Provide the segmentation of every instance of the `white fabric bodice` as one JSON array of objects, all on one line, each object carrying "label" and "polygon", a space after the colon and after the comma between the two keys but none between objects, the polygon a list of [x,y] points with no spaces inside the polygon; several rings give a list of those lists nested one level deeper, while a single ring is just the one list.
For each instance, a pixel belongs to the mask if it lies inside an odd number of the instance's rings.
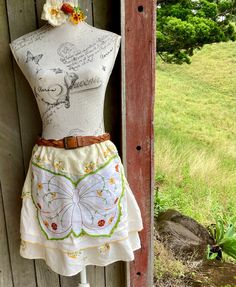
[{"label": "white fabric bodice", "polygon": [[57,27],[47,24],[37,30],[22,36],[13,41],[9,44],[16,61],[29,83],[36,98],[42,120],[43,126],[42,137],[47,138],[59,139],[71,135],[98,135],[105,132],[104,127],[103,109],[106,89],[119,49],[121,40],[121,36],[115,33],[97,28],[90,25],[84,21],[75,26],[69,21]]}]

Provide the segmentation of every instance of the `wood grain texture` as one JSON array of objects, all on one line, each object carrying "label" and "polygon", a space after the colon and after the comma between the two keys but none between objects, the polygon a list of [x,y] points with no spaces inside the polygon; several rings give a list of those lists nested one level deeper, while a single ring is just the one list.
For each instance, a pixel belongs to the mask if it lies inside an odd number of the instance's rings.
[{"label": "wood grain texture", "polygon": [[41,259],[34,260],[35,262],[36,273],[37,283],[37,287],[49,287],[47,286],[54,287],[58,287],[60,286],[60,282],[59,275],[51,270],[51,268],[46,265],[45,261]]},{"label": "wood grain texture", "polygon": [[155,83],[155,1],[145,0],[125,0],[125,85],[125,116],[126,133],[125,138],[126,164],[128,180],[141,210],[143,220],[144,228],[140,233],[141,245],[141,249],[135,251],[135,260],[130,265],[130,287],[148,287],[153,286],[152,282],[153,274],[153,189],[153,115]]},{"label": "wood grain texture", "polygon": [[123,262],[121,261],[108,265],[106,268],[106,287],[124,287],[125,285],[125,266]]},{"label": "wood grain texture", "polygon": [[1,181],[0,183],[0,235],[1,233],[0,240],[0,259],[1,257],[0,264],[0,286],[6,286],[13,287],[13,278],[12,274],[10,258],[8,242],[7,236],[6,223],[4,206],[3,199],[1,184]]},{"label": "wood grain texture", "polygon": [[14,16],[12,11],[7,9],[9,5],[6,6],[5,1],[1,0],[0,3],[0,45],[0,82],[1,86],[0,93],[0,171],[0,179],[2,186],[2,196],[4,208],[6,225],[7,236],[6,238],[9,250],[9,256],[11,264],[13,286],[21,287],[25,286],[34,287],[36,286],[34,265],[34,262],[23,259],[19,254],[20,240],[19,227],[19,223],[21,204],[21,190],[24,179],[24,171],[19,120],[15,86],[15,78],[12,69],[13,64],[8,43],[9,43],[9,29],[8,25],[9,13]]}]

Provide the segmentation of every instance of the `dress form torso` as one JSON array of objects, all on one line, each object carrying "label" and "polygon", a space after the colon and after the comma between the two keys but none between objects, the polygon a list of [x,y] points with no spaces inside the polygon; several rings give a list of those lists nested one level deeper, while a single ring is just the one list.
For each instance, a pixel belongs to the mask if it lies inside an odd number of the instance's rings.
[{"label": "dress form torso", "polygon": [[106,89],[119,49],[120,45],[121,36],[112,32],[96,28],[83,21],[77,25],[73,25],[69,21],[58,27],[53,27],[47,24],[37,30],[20,37],[10,43],[11,50],[18,64],[29,83],[33,91],[36,98],[42,120],[43,126],[42,137],[48,139],[50,138],[57,139],[72,135],[98,135],[104,133],[103,107]]}]

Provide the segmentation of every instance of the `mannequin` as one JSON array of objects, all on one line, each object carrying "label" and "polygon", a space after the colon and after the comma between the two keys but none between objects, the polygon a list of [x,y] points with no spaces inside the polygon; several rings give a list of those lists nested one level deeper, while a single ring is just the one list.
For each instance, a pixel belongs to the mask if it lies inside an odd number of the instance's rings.
[{"label": "mannequin", "polygon": [[[107,84],[120,46],[121,36],[109,31],[99,29],[90,25],[84,21],[75,26],[68,21],[57,27],[52,27],[49,23],[37,30],[27,34],[13,41],[10,45],[16,60],[34,92],[42,119],[43,127],[43,132],[42,136],[45,138],[60,138],[67,136],[78,134],[85,135],[96,135],[104,132],[103,111],[104,97]],[[86,121],[87,113],[90,113],[90,122]],[[80,116],[77,117],[79,106]],[[56,82],[50,79],[56,77]],[[60,121],[56,120],[60,117]]]},{"label": "mannequin", "polygon": [[[125,177],[123,167],[115,146],[112,142],[108,140],[100,143],[71,150],[58,149],[53,147],[41,147],[36,145],[33,150],[31,162],[27,175],[22,193],[23,203],[21,214],[21,233],[22,237],[21,250],[22,256],[26,258],[44,258],[49,266],[60,275],[73,276],[84,266],[92,264],[103,266],[119,260],[129,261],[134,259],[133,251],[141,247],[138,232],[143,229],[140,210]],[[103,111],[106,88],[120,47],[121,35],[94,27],[83,21],[76,25],[67,21],[61,25],[56,27],[46,24],[39,29],[22,36],[11,42],[10,46],[15,59],[30,85],[35,96],[43,123],[42,138],[47,139],[61,139],[65,137],[79,135],[83,136],[100,135],[105,133],[103,115]],[[81,274],[81,286],[87,287],[85,267]],[[32,222],[26,226],[26,220],[29,216]],[[46,214],[52,214],[47,222]],[[68,212],[64,212],[65,205]]]}]

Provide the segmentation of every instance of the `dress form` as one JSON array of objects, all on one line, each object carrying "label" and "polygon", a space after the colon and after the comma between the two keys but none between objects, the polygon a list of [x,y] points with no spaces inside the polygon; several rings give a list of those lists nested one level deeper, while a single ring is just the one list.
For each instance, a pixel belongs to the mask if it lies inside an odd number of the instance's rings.
[{"label": "dress form", "polygon": [[[43,126],[42,137],[58,139],[71,135],[96,135],[104,133],[103,109],[105,93],[109,78],[113,68],[120,44],[121,36],[114,33],[96,28],[90,25],[86,22],[82,22],[77,25],[67,22],[57,28],[47,24],[37,30],[20,37],[9,44],[16,61],[29,83],[36,98],[42,120]],[[78,286],[90,286],[86,282],[86,274],[85,269],[81,272],[81,284]],[[55,73],[57,76],[57,83],[55,83]],[[94,89],[98,90],[94,96]],[[88,122],[88,113],[90,116]]]},{"label": "dress form", "polygon": [[85,21],[80,22],[77,26],[68,21],[57,27],[47,24],[37,30],[20,37],[10,43],[11,50],[18,64],[29,83],[35,95],[41,116],[43,125],[42,137],[58,139],[72,135],[98,135],[104,133],[103,107],[106,88],[113,68],[120,45],[121,36],[115,33],[97,28],[90,25]]}]

